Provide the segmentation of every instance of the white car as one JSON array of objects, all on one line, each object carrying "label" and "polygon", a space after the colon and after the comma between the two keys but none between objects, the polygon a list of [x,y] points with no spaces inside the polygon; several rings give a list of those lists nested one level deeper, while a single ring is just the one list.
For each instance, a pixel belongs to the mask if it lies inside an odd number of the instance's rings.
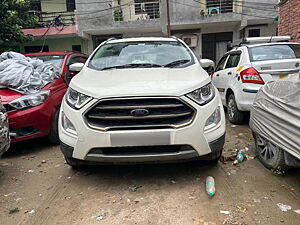
[{"label": "white car", "polygon": [[223,104],[227,109],[228,117],[231,123],[238,124],[243,123],[247,114],[250,110],[251,106],[258,91],[265,83],[272,80],[283,79],[293,76],[300,70],[300,44],[288,42],[274,42],[288,39],[288,37],[272,37],[272,43],[257,43],[260,42],[265,42],[271,40],[271,37],[263,38],[248,38],[246,45],[235,48],[225,54],[220,60],[212,77],[212,82],[219,91]]},{"label": "white car", "polygon": [[225,136],[225,118],[221,100],[207,73],[203,69],[193,53],[184,42],[175,38],[132,38],[128,39],[109,40],[101,44],[91,55],[85,65],[77,63],[70,66],[70,70],[81,72],[73,78],[61,106],[59,122],[59,135],[61,143],[61,149],[68,164],[74,167],[91,162],[96,163],[138,163],[164,161],[197,159],[201,156],[207,160],[218,160],[222,152]]}]

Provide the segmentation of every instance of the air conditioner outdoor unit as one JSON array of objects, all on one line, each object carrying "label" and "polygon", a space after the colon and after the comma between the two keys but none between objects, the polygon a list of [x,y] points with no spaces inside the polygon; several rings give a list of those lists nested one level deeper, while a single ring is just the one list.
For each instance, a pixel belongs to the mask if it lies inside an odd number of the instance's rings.
[{"label": "air conditioner outdoor unit", "polygon": [[189,47],[197,47],[198,40],[198,36],[196,35],[184,35],[183,34],[182,39]]},{"label": "air conditioner outdoor unit", "polygon": [[208,9],[208,13],[209,15],[220,14],[220,7],[209,7]]}]

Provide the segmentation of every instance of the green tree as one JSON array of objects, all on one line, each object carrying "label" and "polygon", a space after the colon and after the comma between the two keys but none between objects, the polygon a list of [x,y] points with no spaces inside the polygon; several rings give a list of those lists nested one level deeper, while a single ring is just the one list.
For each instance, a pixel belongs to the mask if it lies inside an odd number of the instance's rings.
[{"label": "green tree", "polygon": [[22,31],[23,28],[29,27],[35,24],[37,20],[35,16],[27,11],[31,10],[30,9],[31,3],[30,5],[31,0],[0,0],[0,52],[12,50],[14,46],[24,43],[32,39],[32,37],[24,34]]}]

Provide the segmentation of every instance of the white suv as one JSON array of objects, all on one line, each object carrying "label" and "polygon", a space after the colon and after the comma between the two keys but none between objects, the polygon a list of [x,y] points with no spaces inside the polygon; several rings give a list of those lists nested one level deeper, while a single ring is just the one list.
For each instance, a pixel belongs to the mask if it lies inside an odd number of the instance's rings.
[{"label": "white suv", "polygon": [[225,119],[221,100],[207,73],[203,70],[197,59],[190,49],[181,40],[174,38],[132,38],[128,39],[109,40],[99,46],[91,55],[85,65],[77,63],[70,66],[70,70],[81,72],[72,79],[68,90],[62,103],[59,121],[59,135],[61,142],[61,149],[69,165],[76,166],[88,163],[136,163],[177,160],[187,160],[196,159],[203,155],[206,160],[217,160],[221,155],[225,137]]},{"label": "white suv", "polygon": [[[265,38],[248,38],[248,44],[235,48],[224,55],[219,62],[212,77],[212,81],[220,93],[223,105],[227,107],[228,119],[235,124],[239,124],[244,121],[246,113],[249,112],[257,92],[266,82],[278,79],[285,79],[294,75],[300,70],[300,44],[288,42],[284,42],[252,44],[254,42],[258,42],[271,39],[271,37]],[[285,39],[278,37],[273,37],[273,41]]]}]

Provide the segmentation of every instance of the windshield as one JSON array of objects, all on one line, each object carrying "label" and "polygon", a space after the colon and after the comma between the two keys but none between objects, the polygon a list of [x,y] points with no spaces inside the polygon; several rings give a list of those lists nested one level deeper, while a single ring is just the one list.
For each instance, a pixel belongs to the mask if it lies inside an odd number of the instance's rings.
[{"label": "windshield", "polygon": [[44,62],[51,63],[57,67],[60,68],[62,64],[63,60],[65,56],[66,55],[27,55],[27,57],[29,57],[33,59],[39,59],[43,61]]},{"label": "windshield", "polygon": [[293,59],[300,58],[300,45],[294,44],[276,44],[274,45],[268,45],[264,46],[252,47],[249,48],[250,54],[250,59],[252,62],[255,61],[274,60],[283,59]]},{"label": "windshield", "polygon": [[93,56],[89,62],[88,67],[98,70],[112,69],[115,68],[119,69],[126,68],[161,67],[172,67],[185,66],[189,65],[193,63],[193,58],[189,50],[183,45],[179,42],[175,41],[151,41],[147,42],[127,42],[106,44],[99,48]]}]

